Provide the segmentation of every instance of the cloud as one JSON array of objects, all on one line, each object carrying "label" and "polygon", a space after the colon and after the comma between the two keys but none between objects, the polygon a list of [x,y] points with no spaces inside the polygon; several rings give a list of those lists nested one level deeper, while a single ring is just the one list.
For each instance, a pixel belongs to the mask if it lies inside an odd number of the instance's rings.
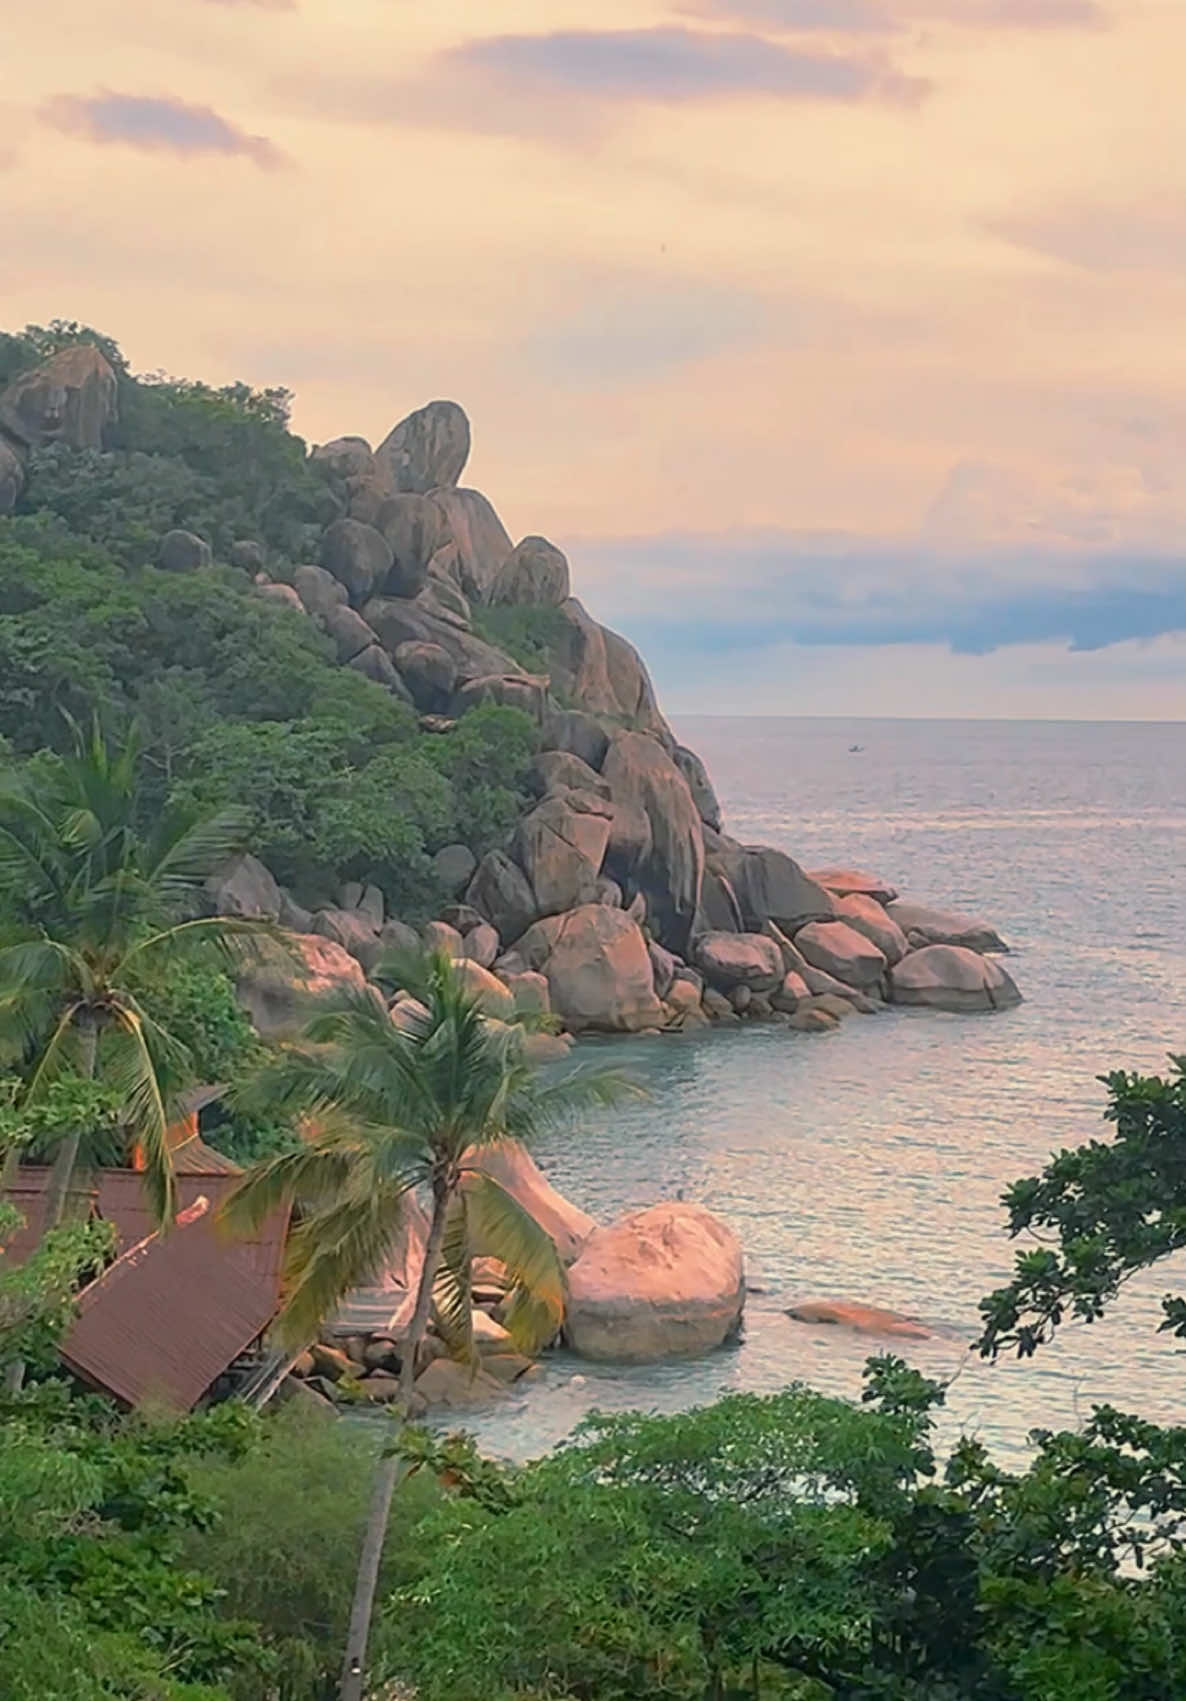
[{"label": "cloud", "polygon": [[1042,549],[942,550],[911,540],[882,542],[852,537],[771,532],[763,534],[683,535],[565,543],[582,574],[645,650],[668,657],[756,653],[778,645],[854,647],[941,645],[958,654],[981,655],[1020,644],[1056,643],[1078,652],[1186,632],[1186,555]]},{"label": "cloud", "polygon": [[634,30],[572,31],[479,38],[447,51],[441,58],[446,68],[472,74],[517,97],[529,99],[538,94],[624,102],[647,101],[678,103],[722,96],[753,95],[784,99],[853,102],[865,100],[914,101],[928,91],[925,82],[905,76],[880,56],[792,49],[755,34],[702,32],[671,27]]},{"label": "cloud", "polygon": [[1186,271],[1186,203],[1177,198],[1140,205],[1076,205],[1030,214],[1020,214],[991,221],[989,229],[1011,243],[1058,259],[1085,270],[1097,272],[1145,271],[1179,273]]},{"label": "cloud", "polygon": [[45,121],[63,132],[82,136],[100,144],[124,144],[144,151],[176,153],[185,156],[212,154],[242,156],[262,167],[275,167],[283,158],[268,139],[248,134],[210,108],[188,103],[177,98],[127,95],[107,91],[93,96],[60,95],[49,100],[40,111]]},{"label": "cloud", "polygon": [[636,278],[608,275],[582,279],[581,301],[557,316],[539,317],[518,347],[513,358],[547,381],[580,390],[601,389],[655,377],[760,339],[771,328],[768,303],[750,292],[677,278]]},{"label": "cloud", "polygon": [[685,0],[684,14],[790,32],[822,32],[864,34],[887,34],[919,24],[938,22],[973,28],[1011,28],[1034,29],[1099,27],[1108,21],[1100,0]]}]

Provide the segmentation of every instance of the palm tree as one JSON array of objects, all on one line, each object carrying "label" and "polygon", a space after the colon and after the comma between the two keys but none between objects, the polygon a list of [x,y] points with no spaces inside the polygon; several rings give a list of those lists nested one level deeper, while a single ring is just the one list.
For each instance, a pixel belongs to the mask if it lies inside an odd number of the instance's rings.
[{"label": "palm tree", "polygon": [[[175,1184],[167,1133],[171,1095],[186,1082],[188,1052],[151,1014],[151,990],[190,952],[212,950],[229,957],[267,926],[244,918],[205,918],[197,914],[202,881],[242,844],[243,817],[236,811],[201,817],[175,810],[163,811],[150,832],[141,832],[138,803],[138,753],[134,735],[113,753],[96,725],[86,737],[75,726],[73,752],[0,780],[0,912],[8,918],[0,929],[0,1065],[15,1067],[24,1079],[20,1105],[32,1110],[63,1076],[102,1081],[115,1088],[128,1141],[136,1150],[156,1219],[164,1227],[175,1215]],[[59,1140],[47,1189],[44,1226],[52,1229],[64,1215],[83,1135],[80,1127]]]},{"label": "palm tree", "polygon": [[[617,1075],[584,1070],[546,1087],[524,1055],[522,1027],[487,1019],[446,956],[434,955],[412,975],[405,959],[396,970],[404,985],[415,979],[420,1004],[399,1027],[370,988],[346,988],[325,1000],[306,1028],[306,1044],[275,1061],[256,1081],[254,1096],[304,1119],[308,1144],[258,1164],[238,1186],[224,1209],[231,1229],[259,1226],[279,1205],[296,1203],[301,1213],[286,1253],[286,1301],[278,1323],[279,1339],[293,1349],[304,1348],[349,1290],[374,1278],[398,1243],[409,1198],[422,1186],[431,1198],[429,1225],[413,1313],[401,1347],[400,1396],[406,1412],[432,1311],[453,1354],[474,1363],[470,1270],[476,1240],[503,1260],[511,1286],[506,1324],[517,1344],[531,1352],[557,1333],[563,1316],[566,1279],[554,1243],[526,1209],[479,1164],[481,1149],[498,1142],[523,1142],[585,1104],[614,1102],[630,1085]],[[340,1701],[360,1701],[371,1612],[391,1503],[401,1468],[394,1451],[385,1457],[376,1476],[348,1634]]]}]

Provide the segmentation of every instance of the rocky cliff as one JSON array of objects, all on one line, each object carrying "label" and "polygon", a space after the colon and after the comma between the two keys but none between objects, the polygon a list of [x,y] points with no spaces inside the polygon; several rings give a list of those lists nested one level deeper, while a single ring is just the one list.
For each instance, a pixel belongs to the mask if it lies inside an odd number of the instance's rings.
[{"label": "rocky cliff", "polygon": [[[332,643],[339,665],[358,672],[415,711],[423,730],[446,740],[470,709],[489,702],[525,711],[536,729],[533,798],[504,843],[479,854],[461,839],[437,849],[433,870],[448,899],[433,938],[519,996],[550,1007],[570,1032],[689,1028],[713,1021],[778,1020],[803,1031],[824,1031],[853,1010],[876,1011],[887,1001],[959,1010],[995,1010],[1019,1001],[1013,981],[988,953],[1005,949],[987,924],[898,902],[894,889],[876,876],[833,870],[810,874],[781,850],[740,844],[724,831],[721,808],[702,760],[679,743],[662,715],[645,664],[627,640],[598,623],[571,593],[570,567],[562,552],[540,536],[513,541],[486,496],[461,484],[470,448],[470,422],[456,402],[434,401],[399,422],[376,448],[351,435],[314,448],[308,458],[326,492],[325,523],[303,528],[309,559],[282,557],[261,538],[237,537],[226,553],[253,578],[256,597],[314,624]],[[98,347],[72,346],[16,377],[0,395],[0,515],[19,504],[30,457],[51,444],[83,454],[101,450],[118,419],[118,376]],[[212,888],[211,901],[228,910],[269,914],[299,933],[316,983],[370,971],[388,944],[409,944],[413,936],[373,883],[352,881],[311,908],[280,888],[266,868],[250,857],[239,859]],[[214,539],[174,524],[156,539],[156,568],[175,574],[208,574],[215,564]],[[244,988],[262,1025],[282,1025],[289,1015],[282,988]]]}]

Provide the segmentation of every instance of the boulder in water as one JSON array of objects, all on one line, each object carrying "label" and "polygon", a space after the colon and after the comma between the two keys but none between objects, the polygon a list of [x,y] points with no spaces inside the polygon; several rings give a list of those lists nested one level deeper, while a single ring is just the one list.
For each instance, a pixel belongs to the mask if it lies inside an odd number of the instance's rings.
[{"label": "boulder in water", "polygon": [[1021,1003],[1021,994],[1012,979],[999,963],[965,947],[934,945],[914,950],[890,972],[890,994],[894,1003],[957,1012],[1007,1009]]},{"label": "boulder in water", "polygon": [[843,920],[808,924],[796,933],[794,943],[810,965],[830,974],[847,985],[863,989],[878,984],[887,967],[886,958],[872,941]]},{"label": "boulder in water", "polygon": [[887,912],[903,932],[912,946],[945,945],[964,948],[981,953],[1008,953],[1009,947],[995,930],[986,921],[954,912],[943,911],[902,899],[896,899],[886,905]]}]

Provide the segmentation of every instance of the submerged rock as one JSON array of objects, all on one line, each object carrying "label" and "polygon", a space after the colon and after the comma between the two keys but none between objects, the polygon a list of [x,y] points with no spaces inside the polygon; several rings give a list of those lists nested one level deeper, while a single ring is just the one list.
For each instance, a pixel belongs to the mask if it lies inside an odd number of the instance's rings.
[{"label": "submerged rock", "polygon": [[731,1230],[703,1206],[686,1203],[664,1203],[631,1215],[610,1227],[594,1231],[569,1273],[569,1296],[564,1335],[575,1352],[595,1360],[645,1362],[704,1353],[722,1345],[739,1327],[745,1299],[744,1263],[741,1245]]},{"label": "submerged rock", "polygon": [[810,1300],[799,1302],[787,1308],[786,1315],[799,1322],[845,1327],[859,1333],[910,1339],[931,1339],[932,1331],[918,1321],[888,1310],[853,1302],[837,1300]]}]

